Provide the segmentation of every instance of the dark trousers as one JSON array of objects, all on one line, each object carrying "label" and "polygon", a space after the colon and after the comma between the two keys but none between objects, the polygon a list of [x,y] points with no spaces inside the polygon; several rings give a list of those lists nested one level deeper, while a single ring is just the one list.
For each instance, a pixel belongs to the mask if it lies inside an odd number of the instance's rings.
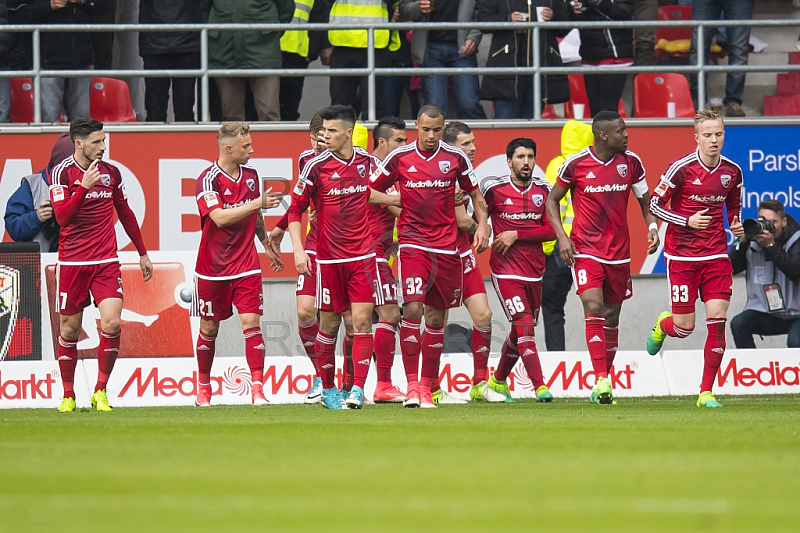
[{"label": "dark trousers", "polygon": [[[363,111],[362,120],[366,118],[367,113],[368,77],[330,77],[330,89],[331,105],[350,105],[356,110],[357,114]],[[362,48],[334,47],[332,52],[330,64],[330,69],[353,68],[367,68],[367,50]],[[388,49],[376,49],[375,54],[375,67],[387,67],[389,63]],[[376,80],[375,94],[377,95],[376,106],[379,104],[383,81],[383,77],[377,75]]]},{"label": "dark trousers", "polygon": [[[298,77],[280,77],[280,113],[281,121],[297,121],[300,117],[299,108],[302,98],[304,83],[304,76]],[[308,63],[307,59],[294,53],[282,52],[282,64],[284,69],[308,69]]]},{"label": "dark trousers", "polygon": [[604,110],[618,111],[619,101],[622,96],[627,77],[627,74],[586,74],[584,78],[587,95],[591,114],[590,118],[594,117],[597,113]]},{"label": "dark trousers", "polygon": [[542,293],[541,310],[543,318],[545,334],[545,342],[547,351],[565,351],[565,316],[564,309],[567,297],[572,285],[572,277],[570,273],[559,268],[553,256],[549,254],[546,258],[544,274],[542,280]]},{"label": "dark trousers", "polygon": [[[170,87],[172,87],[173,108],[176,122],[196,122],[194,110],[197,78],[175,77],[177,78],[145,78],[145,107],[147,114],[146,120],[150,122],[166,122]],[[198,69],[200,65],[200,52],[187,53],[148,55],[143,56],[144,69]]]},{"label": "dark trousers", "polygon": [[800,318],[790,319],[785,319],[766,313],[753,310],[745,310],[730,321],[730,329],[737,349],[756,349],[753,335],[770,336],[788,334],[787,347],[792,348],[800,347]]}]

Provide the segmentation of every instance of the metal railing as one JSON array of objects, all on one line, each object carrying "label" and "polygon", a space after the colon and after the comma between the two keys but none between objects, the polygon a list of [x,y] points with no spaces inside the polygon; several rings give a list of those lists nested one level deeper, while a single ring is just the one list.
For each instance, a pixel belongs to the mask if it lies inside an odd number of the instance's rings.
[{"label": "metal railing", "polygon": [[[32,70],[0,71],[0,78],[32,77],[34,93],[34,124],[41,124],[41,77],[196,77],[200,79],[200,123],[210,123],[208,90],[210,77],[299,76],[368,76],[368,117],[370,121],[376,120],[376,76],[441,75],[473,74],[478,75],[532,75],[534,102],[541,102],[541,75],[560,74],[598,74],[598,68],[581,66],[543,67],[540,63],[540,30],[573,29],[623,29],[673,27],[709,28],[726,27],[768,27],[797,26],[797,21],[773,20],[712,21],[683,20],[677,21],[540,22],[466,23],[429,23],[431,22],[333,25],[326,24],[167,24],[30,25],[8,25],[2,27],[2,31],[32,33]],[[330,69],[209,69],[208,64],[208,32],[222,30],[283,31],[300,29],[310,31],[339,30],[366,30],[368,38],[368,63],[366,68]],[[41,32],[88,32],[123,32],[142,31],[149,32],[180,31],[200,32],[201,42],[200,48],[201,64],[199,69],[189,70],[116,69],[108,70],[47,70],[40,67]],[[466,28],[484,30],[516,31],[522,29],[532,29],[533,65],[529,67],[479,68],[375,68],[375,30],[455,30]],[[699,108],[706,107],[706,74],[720,72],[787,72],[800,71],[800,65],[707,65],[703,54],[698,52],[697,63],[690,65],[672,65],[603,67],[602,73],[672,73],[697,74],[697,100]],[[705,32],[697,31],[697,51],[705,49]],[[541,120],[541,106],[534,105],[534,120]]]}]

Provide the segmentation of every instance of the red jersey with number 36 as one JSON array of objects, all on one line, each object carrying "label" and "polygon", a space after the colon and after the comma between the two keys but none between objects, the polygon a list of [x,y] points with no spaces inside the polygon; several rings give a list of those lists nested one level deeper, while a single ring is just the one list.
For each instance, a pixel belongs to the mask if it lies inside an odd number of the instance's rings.
[{"label": "red jersey with number 36", "polygon": [[[742,170],[737,164],[723,156],[713,169],[702,164],[698,153],[694,152],[674,162],[663,175],[651,198],[650,210],[653,215],[669,223],[665,234],[664,254],[667,259],[699,261],[727,257],[727,234],[724,227],[724,205],[729,225],[735,216],[741,217],[741,194],[743,186]],[[689,217],[705,209],[709,210],[704,214],[713,217],[707,229],[694,229],[688,226]]]},{"label": "red jersey with number 36", "polygon": [[208,215],[216,209],[227,209],[237,207],[260,197],[259,177],[255,169],[249,166],[239,165],[239,176],[235,178],[229,175],[215,162],[212,166],[202,173],[196,181],[196,199],[201,217],[201,225],[202,231],[195,272],[201,278],[215,280],[233,279],[261,273],[260,266],[254,241],[257,217],[262,216],[258,211],[235,223],[225,227],[219,227]]}]

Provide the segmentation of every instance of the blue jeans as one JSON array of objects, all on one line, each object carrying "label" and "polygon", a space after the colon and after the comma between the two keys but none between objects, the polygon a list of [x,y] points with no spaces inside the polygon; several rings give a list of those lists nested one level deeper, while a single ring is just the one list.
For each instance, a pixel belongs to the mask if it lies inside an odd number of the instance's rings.
[{"label": "blue jeans", "polygon": [[779,318],[770,314],[753,310],[745,310],[731,320],[730,325],[731,334],[734,340],[737,349],[756,349],[753,335],[768,336],[787,334],[787,347],[792,348],[800,347],[800,318],[790,319]]},{"label": "blue jeans", "polygon": [[494,100],[494,118],[497,119],[533,119],[533,80],[531,75],[522,75],[517,77],[517,100]]},{"label": "blue jeans", "polygon": [[[693,20],[752,20],[755,0],[695,0],[693,4],[692,15]],[[730,27],[725,29],[728,54],[728,62],[729,66],[744,65],[748,64],[749,50],[750,27]],[[726,74],[725,95],[723,105],[732,102],[741,104],[745,83],[745,72],[740,72]],[[704,27],[705,64],[709,63],[709,49],[712,37],[717,30],[712,27]],[[689,60],[693,66],[697,61],[697,28],[694,28]],[[697,98],[697,75],[690,75],[690,84],[693,96]]]},{"label": "blue jeans", "polygon": [[[479,79],[477,75],[455,75],[453,79],[453,89],[460,112],[459,118],[470,119],[486,119],[485,113],[479,102]],[[448,67],[461,68],[477,68],[477,54],[462,58],[459,54],[459,46],[455,43],[428,42],[425,53],[424,66],[431,68],[444,68]],[[447,118],[448,112],[448,76],[440,75],[427,75],[422,77],[423,99],[423,104],[432,104],[440,107]]]}]

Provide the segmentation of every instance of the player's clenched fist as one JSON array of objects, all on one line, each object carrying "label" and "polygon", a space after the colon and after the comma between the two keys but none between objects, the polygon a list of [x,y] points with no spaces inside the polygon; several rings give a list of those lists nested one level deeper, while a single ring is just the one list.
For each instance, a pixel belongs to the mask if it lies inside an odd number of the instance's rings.
[{"label": "player's clenched fist", "polygon": [[100,160],[96,159],[91,163],[89,167],[84,173],[83,178],[80,185],[87,189],[91,189],[100,179],[100,173],[97,167]]}]

